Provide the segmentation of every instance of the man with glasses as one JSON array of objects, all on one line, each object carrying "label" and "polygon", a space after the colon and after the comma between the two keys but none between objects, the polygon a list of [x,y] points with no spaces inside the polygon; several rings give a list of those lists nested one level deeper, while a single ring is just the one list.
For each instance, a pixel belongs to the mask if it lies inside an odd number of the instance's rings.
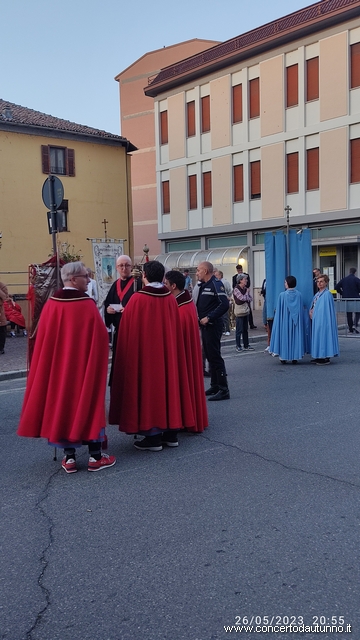
[{"label": "man with glasses", "polygon": [[109,385],[111,385],[116,349],[119,328],[122,315],[124,309],[134,292],[141,289],[141,279],[136,280],[131,276],[132,266],[132,262],[130,257],[126,255],[122,255],[117,258],[116,267],[119,277],[113,284],[110,289],[104,302],[104,315],[105,323],[108,328],[114,326],[114,331],[112,349],[112,362],[109,381]]},{"label": "man with glasses", "polygon": [[115,457],[101,452],[102,442],[106,441],[105,428],[106,424],[105,405],[106,380],[108,363],[108,339],[106,329],[94,301],[86,293],[89,278],[85,265],[81,262],[72,262],[64,265],[60,271],[64,287],[56,292],[45,304],[40,317],[18,432],[19,436],[47,438],[50,445],[64,448],[62,467],[67,474],[75,473],[77,469],[75,450],[83,444],[87,444],[89,451],[88,471],[95,472],[113,466],[116,461]]}]

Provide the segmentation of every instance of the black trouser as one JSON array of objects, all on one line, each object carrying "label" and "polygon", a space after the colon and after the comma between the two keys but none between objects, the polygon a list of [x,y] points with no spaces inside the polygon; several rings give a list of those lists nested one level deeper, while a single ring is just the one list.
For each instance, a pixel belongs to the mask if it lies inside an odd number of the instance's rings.
[{"label": "black trouser", "polygon": [[210,366],[211,380],[211,386],[218,386],[219,375],[226,376],[226,370],[224,361],[221,355],[222,317],[211,324],[201,325],[201,330],[202,342],[206,358],[208,361]]},{"label": "black trouser", "polygon": [[4,326],[0,326],[0,352],[4,350],[5,343],[6,339],[7,329],[6,325]]},{"label": "black trouser", "polygon": [[246,350],[249,346],[248,327],[248,321],[249,315],[242,316],[236,316],[236,346],[241,349],[241,335],[243,339],[243,346]]},{"label": "black trouser", "polygon": [[[353,313],[351,312],[347,312],[347,320],[348,326],[350,331],[352,331],[354,325],[353,318]],[[354,314],[355,318],[355,328],[358,325],[360,317],[360,313],[358,312],[357,312]]]}]

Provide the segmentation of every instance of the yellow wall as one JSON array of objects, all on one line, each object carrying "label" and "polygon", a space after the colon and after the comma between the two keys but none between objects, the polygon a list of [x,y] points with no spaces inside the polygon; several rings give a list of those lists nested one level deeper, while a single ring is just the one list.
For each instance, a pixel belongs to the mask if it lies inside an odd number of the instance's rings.
[{"label": "yellow wall", "polygon": [[216,149],[228,146],[230,143],[230,113],[231,79],[230,75],[227,75],[210,82],[211,106],[210,112],[211,114],[211,143],[212,149]]},{"label": "yellow wall", "polygon": [[[70,231],[58,234],[59,242],[68,242],[83,255],[84,263],[93,267],[91,243],[85,239],[91,237],[104,237],[104,225],[100,223],[106,217],[108,237],[129,239],[128,222],[129,165],[126,172],[126,152],[124,148],[76,141],[5,132],[0,130],[0,230],[3,235],[0,253],[0,271],[27,271],[28,264],[46,261],[52,249],[52,238],[48,231],[46,208],[42,201],[42,186],[48,175],[42,173],[41,160],[41,145],[64,146],[75,150],[75,177],[59,176],[64,187],[64,198],[69,200],[68,227]],[[26,275],[8,276],[1,274],[0,279],[10,282],[28,283]],[[25,293],[27,286],[11,288],[12,293]],[[131,251],[127,242],[124,246],[126,251]]]},{"label": "yellow wall", "polygon": [[347,115],[348,109],[347,103],[348,87],[348,70],[347,66],[348,48],[347,32],[343,32],[334,36],[320,40],[320,55],[319,84],[320,106],[320,120],[323,121]]},{"label": "yellow wall", "polygon": [[271,145],[262,147],[261,152],[261,187],[262,209],[262,219],[273,218],[278,218],[284,216],[284,190],[285,186],[284,169],[284,147],[283,143]]},{"label": "yellow wall", "polygon": [[325,211],[345,209],[347,205],[348,177],[347,173],[347,137],[348,133],[346,127],[335,129],[335,130],[320,132],[320,210]]}]

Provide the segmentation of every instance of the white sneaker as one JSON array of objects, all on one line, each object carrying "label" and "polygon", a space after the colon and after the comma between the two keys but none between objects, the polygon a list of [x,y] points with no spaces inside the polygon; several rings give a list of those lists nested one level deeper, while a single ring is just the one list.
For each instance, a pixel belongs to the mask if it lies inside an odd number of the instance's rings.
[{"label": "white sneaker", "polygon": [[270,347],[269,346],[263,351],[266,352],[270,352]]},{"label": "white sneaker", "polygon": [[230,336],[230,332],[228,331],[223,334],[226,336]]}]

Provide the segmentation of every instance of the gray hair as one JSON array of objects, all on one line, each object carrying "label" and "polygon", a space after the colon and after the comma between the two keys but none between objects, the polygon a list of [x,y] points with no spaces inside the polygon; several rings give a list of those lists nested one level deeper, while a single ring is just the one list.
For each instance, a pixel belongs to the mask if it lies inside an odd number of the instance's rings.
[{"label": "gray hair", "polygon": [[243,279],[247,279],[247,276],[244,274],[239,274],[236,279],[237,284],[238,283],[242,281]]},{"label": "gray hair", "polygon": [[81,275],[86,269],[84,263],[80,261],[70,262],[65,264],[61,269],[61,278],[64,283],[71,280],[72,276]]}]

